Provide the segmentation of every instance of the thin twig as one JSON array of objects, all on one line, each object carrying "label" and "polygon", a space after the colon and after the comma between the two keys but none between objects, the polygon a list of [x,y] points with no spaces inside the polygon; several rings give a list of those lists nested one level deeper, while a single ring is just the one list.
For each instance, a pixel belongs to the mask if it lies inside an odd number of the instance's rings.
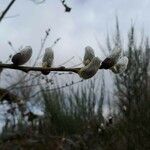
[{"label": "thin twig", "polygon": [[40,90],[35,93],[29,97],[27,98],[29,99],[33,98],[39,94],[43,92],[48,92],[52,91],[59,90],[72,86],[73,86],[84,81],[85,81],[87,80],[82,80],[84,79],[80,80],[75,82],[73,82],[69,84],[58,87],[57,87],[50,89],[44,90]]},{"label": "thin twig", "polygon": [[65,0],[60,0],[65,9],[65,12],[70,12],[72,8],[70,8],[66,3],[65,5]]},{"label": "thin twig", "polygon": [[45,31],[45,36],[43,40],[42,38],[41,45],[40,49],[36,58],[33,66],[35,66],[37,62],[40,58],[40,56],[45,45],[47,39],[49,35],[51,30],[50,31],[50,27],[49,29]]},{"label": "thin twig", "polygon": [[0,23],[2,20],[5,16],[8,11],[14,3],[16,0],[12,0],[8,5],[4,11],[2,13],[0,17]]}]

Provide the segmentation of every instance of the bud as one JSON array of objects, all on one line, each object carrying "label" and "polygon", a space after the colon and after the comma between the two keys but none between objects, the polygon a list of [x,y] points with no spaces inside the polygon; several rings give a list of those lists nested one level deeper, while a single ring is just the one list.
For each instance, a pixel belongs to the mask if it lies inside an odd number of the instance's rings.
[{"label": "bud", "polygon": [[85,47],[85,53],[83,63],[85,66],[88,65],[95,56],[94,51],[90,46],[86,46],[88,47]]},{"label": "bud", "polygon": [[19,52],[17,53],[12,57],[12,61],[14,65],[22,65],[29,61],[30,57],[31,59],[32,53],[32,48],[29,46],[27,46]]},{"label": "bud", "polygon": [[111,53],[102,63],[100,67],[100,69],[108,69],[112,67],[117,63],[121,56],[122,52],[121,48],[115,48]]},{"label": "bud", "polygon": [[97,72],[100,66],[101,61],[100,60],[98,57],[94,57],[90,63],[86,66],[80,69],[78,74],[80,74],[78,75],[84,79],[88,79],[94,76]]},{"label": "bud", "polygon": [[128,58],[125,56],[123,57],[118,61],[116,65],[111,68],[111,71],[115,73],[116,74],[122,73],[126,70],[128,63]]},{"label": "bud", "polygon": [[[53,63],[54,58],[54,54],[52,48],[50,47],[45,49],[45,53],[42,60],[42,67],[45,68],[51,67]],[[43,74],[46,75],[50,73],[50,71],[42,71]]]}]

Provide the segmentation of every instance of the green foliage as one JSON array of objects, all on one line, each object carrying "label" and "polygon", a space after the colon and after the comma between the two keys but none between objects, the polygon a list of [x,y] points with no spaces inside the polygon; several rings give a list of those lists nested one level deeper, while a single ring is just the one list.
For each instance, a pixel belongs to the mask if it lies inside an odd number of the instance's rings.
[{"label": "green foliage", "polygon": [[[115,83],[116,87],[115,92],[118,100],[117,102],[119,111],[115,115],[117,118],[117,122],[115,126],[109,130],[106,134],[108,138],[104,142],[104,149],[119,150],[121,149],[126,150],[136,149],[139,150],[146,150],[150,148],[149,140],[150,138],[150,133],[149,135],[150,128],[149,123],[150,125],[150,113],[149,109],[150,103],[150,96],[149,92],[150,86],[150,78],[149,74],[150,68],[149,70],[150,64],[150,50],[148,38],[142,37],[139,46],[137,44],[134,26],[131,26],[128,36],[128,44],[127,49],[125,53],[129,59],[129,64],[127,70],[122,74],[115,76]],[[117,37],[119,38],[118,32]]]},{"label": "green foliage", "polygon": [[[96,93],[96,86],[94,81],[89,81],[91,82],[87,84],[77,88],[77,90],[76,90],[71,87],[69,93],[62,91],[53,91],[51,92],[47,91],[43,86],[42,90],[42,94],[44,109],[44,114],[46,122],[47,123],[49,132],[55,134],[72,134],[83,133],[84,131],[92,121],[93,124],[104,121],[103,120],[102,108],[103,106],[104,96],[106,94],[102,93],[101,95],[103,95],[103,96],[100,97],[100,92],[98,90]],[[104,84],[102,87],[104,88]]]}]

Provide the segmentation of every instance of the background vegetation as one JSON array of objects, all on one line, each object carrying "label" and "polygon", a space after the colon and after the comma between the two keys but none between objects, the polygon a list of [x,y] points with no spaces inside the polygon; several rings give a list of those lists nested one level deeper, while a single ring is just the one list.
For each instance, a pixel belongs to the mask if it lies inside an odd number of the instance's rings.
[{"label": "background vegetation", "polygon": [[[115,75],[112,79],[114,82],[114,92],[110,97],[105,84],[105,72],[100,72],[95,78],[85,82],[82,81],[74,87],[75,83],[73,81],[70,85],[66,85],[51,91],[52,84],[56,84],[52,80],[48,81],[51,83],[46,86],[42,85],[43,80],[36,79],[36,84],[40,92],[33,98],[30,99],[26,97],[33,89],[30,83],[29,89],[27,86],[27,82],[19,82],[16,87],[13,84],[13,90],[18,92],[24,99],[28,99],[26,102],[30,108],[40,109],[42,113],[41,115],[36,115],[36,113],[32,113],[34,109],[31,109],[30,114],[26,117],[22,117],[16,109],[10,104],[10,108],[7,112],[11,117],[5,120],[5,124],[1,133],[1,149],[9,149],[11,146],[25,149],[29,148],[40,149],[84,149],[125,150],[148,150],[150,147],[149,138],[150,140],[150,125],[149,127],[150,119],[150,96],[149,91],[150,87],[149,66],[150,50],[148,38],[143,36],[139,42],[137,42],[134,26],[131,26],[128,35],[128,43],[126,47],[128,49],[124,53],[129,57],[129,64],[125,73],[119,75]],[[114,46],[122,46],[118,22],[116,23],[116,34],[113,41],[109,41],[107,37],[107,46],[110,50]],[[104,116],[104,111],[107,107],[107,115]],[[118,41],[117,45],[114,41]],[[30,79],[34,77],[26,77]],[[48,80],[47,76],[44,80]]]}]

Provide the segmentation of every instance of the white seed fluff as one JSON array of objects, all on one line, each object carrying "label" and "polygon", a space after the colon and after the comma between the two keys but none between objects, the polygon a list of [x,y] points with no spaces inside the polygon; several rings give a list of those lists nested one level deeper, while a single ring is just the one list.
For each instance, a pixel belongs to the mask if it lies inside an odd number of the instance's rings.
[{"label": "white seed fluff", "polygon": [[78,74],[79,74],[80,77],[84,79],[88,79],[94,76],[97,72],[100,66],[101,61],[100,60],[98,57],[94,57],[90,63],[86,66],[80,69]]},{"label": "white seed fluff", "polygon": [[85,53],[83,63],[85,66],[88,65],[95,56],[94,51],[92,48],[93,47],[88,46],[86,47],[85,48]]}]

